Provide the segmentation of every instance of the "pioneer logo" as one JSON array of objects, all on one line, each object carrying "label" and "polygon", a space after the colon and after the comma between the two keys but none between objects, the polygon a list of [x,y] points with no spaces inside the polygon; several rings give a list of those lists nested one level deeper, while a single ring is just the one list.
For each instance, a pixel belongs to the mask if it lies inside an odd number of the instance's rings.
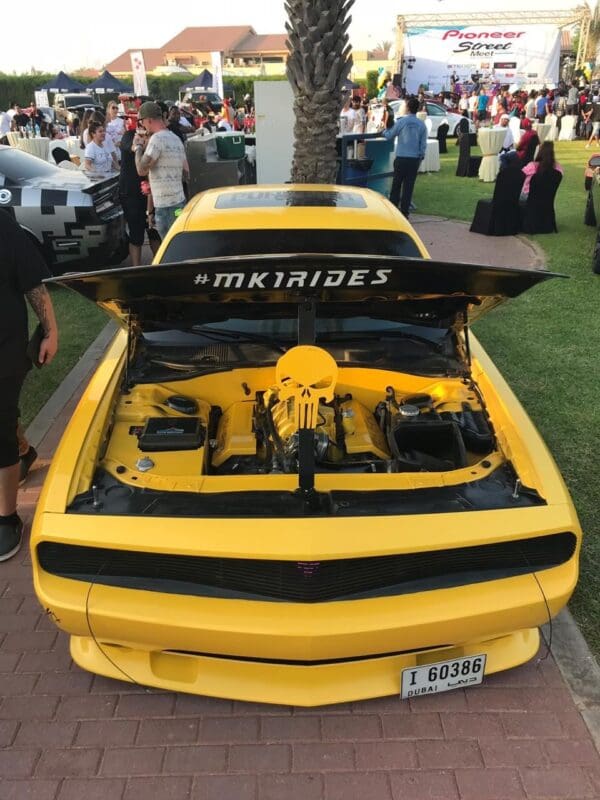
[{"label": "pioneer logo", "polygon": [[464,32],[457,29],[448,29],[443,35],[442,40],[453,38],[470,40],[481,39],[514,39],[519,38],[525,34],[525,31],[517,32],[508,31],[504,32],[498,31],[493,31],[489,32],[485,31],[479,32],[470,31]]},{"label": "pioneer logo", "polygon": [[512,41],[505,42],[489,41],[472,41],[475,40],[482,40],[517,39],[524,35],[525,31],[518,32],[512,31],[463,31],[456,29],[451,29],[444,32],[442,40],[450,39],[469,40],[459,42],[457,47],[451,52],[458,53],[468,52],[473,53],[491,54],[495,52],[506,52],[512,49]]},{"label": "pioneer logo", "polygon": [[204,288],[238,290],[328,288],[353,287],[368,287],[385,285],[388,281],[392,269],[357,269],[326,269],[310,271],[306,270],[274,271],[197,273],[193,283]]}]

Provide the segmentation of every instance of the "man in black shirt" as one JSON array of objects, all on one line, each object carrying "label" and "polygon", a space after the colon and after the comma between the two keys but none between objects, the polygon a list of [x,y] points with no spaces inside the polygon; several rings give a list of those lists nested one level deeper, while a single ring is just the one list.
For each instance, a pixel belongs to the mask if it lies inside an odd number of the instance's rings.
[{"label": "man in black shirt", "polygon": [[2,388],[0,392],[0,563],[17,553],[21,545],[23,524],[16,511],[17,493],[20,469],[17,433],[19,394],[30,363],[27,355],[28,333],[26,298],[39,319],[43,334],[37,355],[39,365],[50,363],[56,353],[58,345],[58,332],[51,299],[42,281],[49,273],[41,254],[7,209],[0,209],[0,378]]},{"label": "man in black shirt", "polygon": [[[169,111],[167,128],[179,138],[185,146],[185,144],[187,137],[182,126],[180,121],[181,117],[181,111],[174,105]],[[193,128],[186,129],[192,131]]]},{"label": "man in black shirt", "polygon": [[[119,190],[121,203],[126,221],[129,244],[129,250],[132,266],[140,266],[142,249],[146,226],[147,204],[147,198],[142,191],[142,184],[143,178],[138,175],[135,163],[135,156],[132,150],[133,140],[136,132],[127,130],[120,142],[121,154],[121,161],[119,181]],[[141,136],[147,136],[146,131],[139,126],[137,133]]]},{"label": "man in black shirt", "polygon": [[13,110],[14,112],[12,116],[11,126],[15,132],[23,128],[27,127],[30,121],[29,116],[23,111],[18,103],[13,103]]}]

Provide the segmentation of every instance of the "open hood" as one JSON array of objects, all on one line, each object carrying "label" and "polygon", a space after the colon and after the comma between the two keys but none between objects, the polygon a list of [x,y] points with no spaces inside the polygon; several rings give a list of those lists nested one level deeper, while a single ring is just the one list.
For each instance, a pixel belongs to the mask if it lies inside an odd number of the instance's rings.
[{"label": "open hood", "polygon": [[531,287],[553,277],[566,277],[544,271],[503,268],[416,258],[342,254],[277,254],[206,259],[67,275],[49,281],[69,288],[96,303],[126,326],[141,332],[182,324],[212,322],[231,317],[232,311],[247,318],[265,318],[311,300],[332,316],[350,316],[369,307],[370,312],[412,324],[447,327],[470,323],[507,298],[518,296]]}]

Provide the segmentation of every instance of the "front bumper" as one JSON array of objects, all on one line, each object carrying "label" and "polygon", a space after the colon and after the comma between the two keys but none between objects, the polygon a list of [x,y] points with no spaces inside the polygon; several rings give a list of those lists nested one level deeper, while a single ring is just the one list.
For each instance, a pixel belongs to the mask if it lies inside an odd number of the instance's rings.
[{"label": "front bumper", "polygon": [[[401,669],[470,654],[487,653],[487,674],[515,666],[531,658],[538,648],[537,628],[559,612],[567,602],[577,580],[577,557],[551,569],[510,578],[404,595],[311,604],[239,600],[191,596],[118,587],[56,576],[43,571],[38,564],[33,536],[34,577],[37,596],[59,626],[70,634],[73,660],[90,671],[161,688],[252,701],[317,705],[399,693]],[[81,517],[61,518],[65,521],[82,523]],[[134,538],[137,520],[129,518]]]},{"label": "front bumper", "polygon": [[99,646],[92,637],[72,637],[70,650],[74,661],[86,670],[112,678],[182,692],[252,702],[262,702],[300,706],[316,706],[393,695],[400,696],[402,669],[466,655],[487,654],[486,675],[524,663],[536,654],[539,644],[539,634],[537,628],[517,632],[491,640],[454,647],[409,654],[309,666],[305,666],[132,649],[103,644]]}]

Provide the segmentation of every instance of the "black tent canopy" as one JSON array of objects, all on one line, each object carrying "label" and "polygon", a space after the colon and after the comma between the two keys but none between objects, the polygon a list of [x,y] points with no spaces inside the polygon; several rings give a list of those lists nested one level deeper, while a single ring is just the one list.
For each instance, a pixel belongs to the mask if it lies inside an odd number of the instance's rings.
[{"label": "black tent canopy", "polygon": [[197,76],[194,76],[186,83],[180,87],[180,92],[193,91],[201,91],[203,90],[208,91],[213,89],[213,76],[211,72],[205,69]]},{"label": "black tent canopy", "polygon": [[63,93],[70,92],[79,92],[86,91],[87,87],[67,75],[64,71],[61,71],[53,78],[38,88],[44,90],[52,92],[59,92]]},{"label": "black tent canopy", "polygon": [[112,75],[107,69],[95,81],[90,84],[87,88],[95,91],[99,94],[110,93],[133,93],[132,87],[127,85],[117,78]]}]

